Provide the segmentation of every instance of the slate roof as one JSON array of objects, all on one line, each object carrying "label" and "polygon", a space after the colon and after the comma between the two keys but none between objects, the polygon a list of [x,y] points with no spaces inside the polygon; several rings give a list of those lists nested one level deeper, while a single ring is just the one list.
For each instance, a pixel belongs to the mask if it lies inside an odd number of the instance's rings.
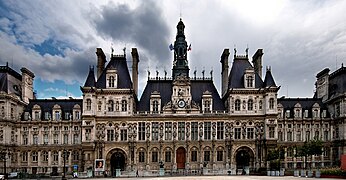
[{"label": "slate roof", "polygon": [[[0,66],[0,91],[3,91],[7,93],[13,93],[17,95],[21,98],[21,88],[20,90],[21,85],[22,75],[17,72],[8,66],[8,64],[5,66]],[[15,78],[15,79],[8,77],[11,76]],[[16,89],[15,87],[16,85]]]},{"label": "slate roof", "polygon": [[346,93],[346,67],[342,67],[340,68],[334,72],[330,74],[329,79],[329,99],[333,99],[339,97],[339,96],[344,94],[345,91]]},{"label": "slate roof", "polygon": [[109,69],[116,69],[117,71],[118,78],[117,83],[117,88],[124,89],[132,89],[132,83],[126,60],[125,56],[113,56],[110,61],[105,68],[99,78],[96,83],[96,87],[101,89],[106,88],[106,81],[107,83],[106,76],[106,71]]},{"label": "slate roof", "polygon": [[[166,104],[171,100],[172,90],[172,80],[148,80],[147,84],[144,90],[140,100],[137,105],[137,111],[150,111],[150,97],[151,93],[155,91],[160,92],[162,107]],[[225,110],[224,104],[223,103],[214,85],[212,80],[191,80],[191,90],[192,100],[197,103],[201,105],[201,101],[203,92],[207,91],[211,92],[213,99],[213,110]]]},{"label": "slate roof", "polygon": [[265,78],[263,83],[263,87],[271,87],[269,86],[273,87],[276,87],[276,83],[275,83],[274,79],[270,70],[267,70],[266,73]]},{"label": "slate roof", "polygon": [[[230,73],[229,78],[228,88],[245,88],[244,85],[244,78],[243,78],[245,70],[248,68],[253,68],[253,67],[248,60],[249,59],[244,57],[238,58],[240,57],[235,57]],[[258,74],[259,73],[255,73],[255,88],[259,88],[263,87],[263,81]]]},{"label": "slate roof", "polygon": [[55,104],[58,104],[61,108],[62,112],[62,116],[60,117],[64,117],[66,112],[72,113],[73,111],[73,107],[77,104],[80,106],[81,110],[81,112],[83,112],[82,109],[82,99],[33,99],[35,100],[30,100],[29,104],[26,107],[24,111],[27,112],[32,113],[32,109],[35,104],[39,105],[41,109],[41,119],[42,121],[45,117],[44,116],[44,112],[50,112],[53,117],[53,108]]},{"label": "slate roof", "polygon": [[298,102],[301,106],[303,114],[305,110],[308,110],[308,117],[312,117],[312,108],[315,103],[319,104],[321,110],[327,110],[327,117],[329,117],[328,111],[326,106],[322,103],[322,99],[320,98],[279,98],[277,101],[277,103],[282,105],[284,109],[284,111],[289,110],[290,110],[291,117],[294,117],[294,107]]},{"label": "slate roof", "polygon": [[89,71],[89,73],[85,82],[84,87],[95,87],[95,79],[94,68],[90,68]]}]

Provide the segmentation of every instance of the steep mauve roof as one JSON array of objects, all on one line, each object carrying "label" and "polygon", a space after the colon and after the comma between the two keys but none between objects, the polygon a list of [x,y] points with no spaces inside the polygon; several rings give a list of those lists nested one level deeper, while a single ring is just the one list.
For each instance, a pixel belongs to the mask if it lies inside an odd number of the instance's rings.
[{"label": "steep mauve roof", "polygon": [[324,110],[327,110],[327,107],[322,103],[322,99],[320,98],[279,98],[277,103],[282,105],[285,111],[286,110],[290,110],[291,116],[291,118],[294,114],[294,106],[298,103],[300,104],[303,112],[308,109],[309,115],[310,118],[312,115],[312,108],[315,103],[319,104],[320,108]]},{"label": "steep mauve roof", "polygon": [[95,87],[95,81],[94,68],[90,68],[89,73],[85,82],[84,87]]},{"label": "steep mauve roof", "polygon": [[275,83],[274,79],[270,70],[267,70],[266,73],[265,78],[263,83],[263,87],[276,87],[276,83]]},{"label": "steep mauve roof", "polygon": [[[245,88],[244,85],[244,81],[243,77],[244,77],[245,70],[249,68],[253,68],[253,67],[248,60],[248,58],[244,57],[238,58],[240,57],[236,57],[233,62],[229,77],[229,81],[228,88]],[[255,75],[255,88],[260,88],[263,86],[263,82],[259,75],[256,72]]]},{"label": "steep mauve roof", "polygon": [[[147,84],[144,90],[140,100],[138,103],[137,107],[137,111],[150,111],[150,96],[152,92],[156,91],[160,93],[161,98],[161,102],[163,106],[168,103],[171,99],[172,91],[172,80],[148,80]],[[191,90],[192,100],[197,103],[201,105],[201,103],[203,92],[208,91],[212,94],[213,100],[213,110],[225,110],[224,104],[223,103],[214,85],[212,80],[191,80]]]},{"label": "steep mauve roof", "polygon": [[96,87],[99,88],[106,88],[106,81],[107,83],[106,76],[106,71],[109,69],[116,69],[118,78],[117,81],[117,88],[124,89],[128,89],[132,88],[132,83],[125,56],[113,56],[110,61],[102,72],[102,73],[96,83]]}]

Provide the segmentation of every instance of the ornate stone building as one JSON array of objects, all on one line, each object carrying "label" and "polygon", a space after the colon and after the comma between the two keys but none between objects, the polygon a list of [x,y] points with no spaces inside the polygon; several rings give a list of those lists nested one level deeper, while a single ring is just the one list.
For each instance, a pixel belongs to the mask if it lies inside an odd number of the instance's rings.
[{"label": "ornate stone building", "polygon": [[[8,152],[6,158],[7,171],[22,171],[32,173],[60,174],[63,169],[64,159],[62,155],[68,151],[70,155],[65,160],[67,172],[75,171],[82,172],[89,170],[95,171],[95,175],[106,173],[113,176],[117,174],[133,175],[137,170],[144,175],[156,174],[161,166],[168,173],[201,173],[226,173],[228,169],[235,173],[244,171],[248,173],[262,167],[267,167],[266,157],[269,150],[277,148],[285,149],[285,156],[281,166],[290,169],[302,167],[303,158],[295,157],[295,147],[315,137],[323,139],[326,145],[322,156],[314,156],[308,160],[315,166],[328,166],[345,153],[341,144],[344,140],[343,95],[344,89],[338,87],[343,80],[337,77],[345,75],[344,68],[330,75],[325,70],[317,75],[316,97],[307,99],[276,98],[280,87],[276,85],[269,67],[262,73],[262,62],[263,50],[259,48],[250,60],[247,50],[245,55],[240,55],[234,51],[231,69],[229,70],[230,49],[224,49],[220,57],[222,82],[220,95],[214,84],[212,71],[208,77],[203,70],[202,77],[197,77],[196,70],[191,77],[187,56],[189,49],[184,32],[185,24],[179,20],[175,42],[171,49],[175,51],[171,76],[167,76],[167,72],[160,78],[158,71],[153,78],[148,71],[148,79],[142,94],[138,99],[138,71],[140,59],[136,47],[131,51],[132,75],[130,73],[125,55],[111,55],[108,64],[106,57],[101,48],[97,48],[97,70],[91,67],[85,83],[81,88],[84,98],[79,100],[73,99],[35,99],[32,89],[33,73],[23,67],[21,75],[5,65],[0,68],[1,87],[0,100],[1,113],[0,122],[0,143],[3,151]],[[100,166],[96,166],[96,162],[103,162]]]}]

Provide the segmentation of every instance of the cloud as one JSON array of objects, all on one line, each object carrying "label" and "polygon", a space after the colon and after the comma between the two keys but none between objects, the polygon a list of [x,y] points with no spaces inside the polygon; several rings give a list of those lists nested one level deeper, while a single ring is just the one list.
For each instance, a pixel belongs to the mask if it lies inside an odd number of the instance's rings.
[{"label": "cloud", "polygon": [[[91,20],[97,32],[105,39],[111,38],[116,43],[124,42],[133,44],[138,47],[140,52],[142,52],[148,56],[150,61],[155,62],[152,64],[161,63],[166,63],[169,59],[169,52],[168,48],[169,42],[169,29],[163,17],[162,19],[162,10],[156,2],[152,1],[143,1],[138,6],[133,9],[127,4],[117,4],[110,2],[99,9],[93,10],[98,13]],[[146,64],[144,61],[142,64]]]}]

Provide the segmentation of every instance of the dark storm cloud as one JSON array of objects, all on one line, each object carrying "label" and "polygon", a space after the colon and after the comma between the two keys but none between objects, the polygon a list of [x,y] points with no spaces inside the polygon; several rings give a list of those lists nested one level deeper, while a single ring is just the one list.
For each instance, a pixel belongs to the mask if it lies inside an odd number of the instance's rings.
[{"label": "dark storm cloud", "polygon": [[147,52],[151,52],[149,56],[153,59],[163,63],[167,62],[169,55],[168,47],[169,43],[168,37],[170,33],[167,25],[165,21],[162,17],[162,9],[152,1],[146,1],[141,3],[137,8],[132,9],[126,4],[115,4],[111,2],[108,5],[101,7],[99,16],[92,18],[92,22],[95,27],[97,32],[101,34],[105,38],[111,38],[115,41],[119,41],[127,43],[132,43]]}]

